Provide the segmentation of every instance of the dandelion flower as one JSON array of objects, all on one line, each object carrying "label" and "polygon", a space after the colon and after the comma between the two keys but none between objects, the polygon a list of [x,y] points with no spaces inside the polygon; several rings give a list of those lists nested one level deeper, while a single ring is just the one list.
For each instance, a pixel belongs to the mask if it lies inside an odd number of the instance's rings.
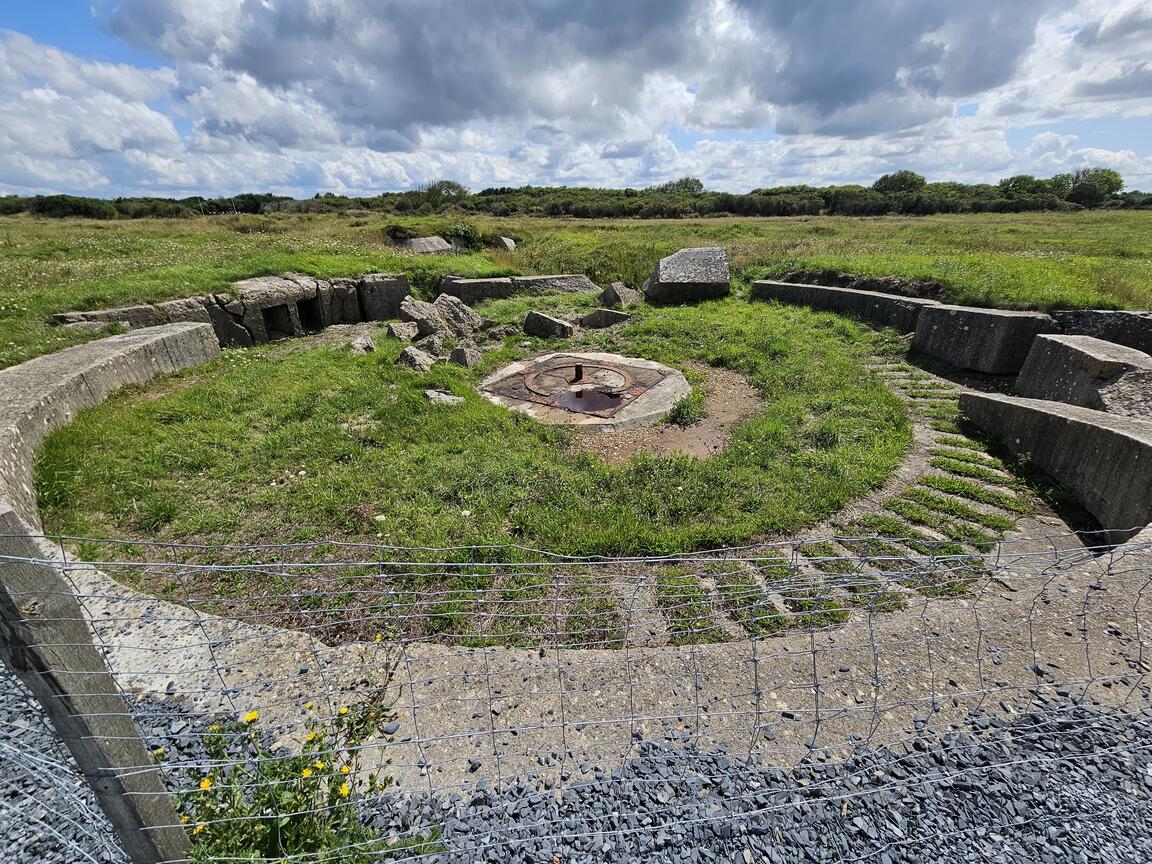
[{"label": "dandelion flower", "polygon": [[315,768],[318,770],[324,770],[326,766],[322,760],[317,760],[315,763]]},{"label": "dandelion flower", "polygon": [[348,782],[343,782],[339,788],[339,795],[344,798],[346,798],[350,795],[351,788]]},{"label": "dandelion flower", "polygon": [[314,703],[311,701],[307,701],[309,702],[306,702],[304,707],[309,710],[310,710],[314,707]]},{"label": "dandelion flower", "polygon": [[301,776],[306,779],[311,777],[313,774],[312,768],[306,768],[301,772]]},{"label": "dandelion flower", "polygon": [[197,835],[204,831],[205,827],[205,823],[197,823],[192,832],[193,835]]},{"label": "dandelion flower", "polygon": [[383,634],[379,632],[375,634],[375,642],[378,644],[382,643],[383,639]]},{"label": "dandelion flower", "polygon": [[351,769],[349,765],[343,765],[340,769],[342,774],[346,775],[350,773]]},{"label": "dandelion flower", "polygon": [[349,712],[349,708],[347,707],[341,707],[338,712],[341,716],[347,715]]},{"label": "dandelion flower", "polygon": [[256,721],[259,717],[259,710],[251,710],[244,715],[244,722],[250,724]]},{"label": "dandelion flower", "polygon": [[318,731],[313,730],[308,733],[305,739],[305,743],[311,743],[312,741],[316,740],[318,736]]},{"label": "dandelion flower", "polygon": [[199,786],[199,790],[206,791],[212,788],[213,782],[210,777],[205,777],[200,781]]},{"label": "dandelion flower", "polygon": [[191,821],[189,816],[185,815],[181,816],[180,820],[182,824],[187,824]]},{"label": "dandelion flower", "polygon": [[166,751],[163,746],[159,746],[154,748],[152,752],[155,757],[159,758],[164,758]]}]

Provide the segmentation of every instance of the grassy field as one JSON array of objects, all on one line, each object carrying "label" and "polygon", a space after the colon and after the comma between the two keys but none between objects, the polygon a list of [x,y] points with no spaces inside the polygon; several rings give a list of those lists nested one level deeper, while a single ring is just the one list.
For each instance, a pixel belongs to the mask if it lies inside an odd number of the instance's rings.
[{"label": "grassy field", "polygon": [[[473,275],[542,272],[583,272],[602,284],[617,279],[638,286],[658,258],[684,246],[718,244],[727,247],[738,282],[799,269],[837,269],[861,275],[888,275],[940,281],[953,302],[1025,308],[1152,308],[1152,212],[1086,212],[1073,214],[1025,214],[871,218],[821,217],[612,222],[539,219],[476,220],[483,230],[513,236],[521,245],[512,256],[488,252],[450,258],[415,258],[393,254],[383,229],[392,219],[374,214],[311,216],[230,216],[183,220],[96,221],[35,219],[22,216],[0,218],[0,368],[92,337],[49,327],[48,316],[57,311],[95,308],[224,290],[237,278],[296,270],[319,276],[351,275],[370,270],[409,273],[418,289],[444,272]],[[427,232],[444,229],[452,220],[439,218],[399,220]]]},{"label": "grassy field", "polygon": [[[903,404],[863,367],[864,358],[896,350],[885,335],[825,313],[727,299],[691,308],[641,308],[628,326],[588,337],[589,345],[682,366],[695,360],[744,373],[765,397],[764,413],[737,426],[730,447],[713,459],[637,457],[617,468],[571,447],[573,432],[536,423],[483,400],[471,386],[480,376],[509,360],[538,353],[553,343],[512,338],[474,370],[439,364],[428,377],[394,365],[401,343],[382,335],[375,354],[354,357],[340,346],[284,343],[226,352],[219,361],[143,388],[126,390],[52,435],[40,453],[38,478],[44,522],[51,530],[75,535],[153,538],[183,542],[245,543],[346,540],[435,547],[516,543],[572,554],[654,554],[735,544],[756,536],[789,533],[830,514],[887,479],[911,441]],[[482,303],[480,311],[498,321],[521,320],[525,299]],[[422,391],[436,385],[465,398],[461,406],[430,405]],[[555,295],[549,304],[554,311],[593,300]]]}]

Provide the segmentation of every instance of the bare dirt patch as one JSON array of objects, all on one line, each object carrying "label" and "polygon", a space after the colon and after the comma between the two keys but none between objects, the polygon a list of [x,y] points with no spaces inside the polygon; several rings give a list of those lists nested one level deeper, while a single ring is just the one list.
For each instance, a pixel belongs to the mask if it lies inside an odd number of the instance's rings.
[{"label": "bare dirt patch", "polygon": [[759,393],[744,377],[730,370],[694,363],[688,367],[704,376],[703,388],[707,395],[706,401],[707,417],[687,427],[666,423],[619,433],[590,432],[579,435],[573,447],[577,452],[593,453],[610,464],[625,464],[631,456],[640,453],[659,456],[688,455],[703,459],[711,458],[723,450],[730,438],[732,429],[739,423],[756,415],[764,405]]}]

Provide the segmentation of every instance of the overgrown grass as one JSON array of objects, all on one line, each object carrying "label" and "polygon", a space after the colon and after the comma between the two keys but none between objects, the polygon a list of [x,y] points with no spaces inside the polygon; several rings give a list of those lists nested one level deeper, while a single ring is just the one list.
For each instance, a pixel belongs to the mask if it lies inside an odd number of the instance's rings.
[{"label": "overgrown grass", "polygon": [[[0,217],[0,368],[92,337],[47,326],[50,313],[223,291],[235,279],[294,270],[324,277],[352,275],[369,270],[407,273],[419,291],[445,271],[475,276],[517,272],[583,272],[602,284],[618,279],[636,287],[648,276],[657,259],[687,245],[725,245],[739,283],[796,270],[835,269],[862,275],[889,275],[938,281],[951,302],[1026,308],[1091,307],[1152,307],[1152,214],[1143,212],[1087,212],[1072,214],[995,214],[930,217],[727,219],[640,222],[477,218],[480,229],[517,238],[520,245],[514,254],[483,252],[467,256],[422,258],[395,255],[383,230],[392,216],[290,215],[130,221],[43,220],[25,216]],[[399,220],[419,234],[448,230],[455,217]]]},{"label": "overgrown grass", "polygon": [[[115,396],[49,437],[37,461],[42,513],[51,530],[77,535],[252,543],[343,539],[429,547],[480,546],[513,542],[575,554],[654,554],[736,544],[757,536],[791,533],[826,516],[883,482],[911,443],[902,403],[862,366],[863,357],[888,348],[883,336],[832,315],[731,299],[690,308],[642,309],[627,327],[595,334],[596,345],[677,365],[692,361],[722,365],[746,375],[765,397],[764,413],[737,426],[727,449],[713,459],[637,457],[617,468],[571,449],[572,432],[536,423],[485,401],[471,388],[477,378],[506,360],[545,349],[549,343],[514,344],[491,353],[475,371],[441,364],[426,376],[393,365],[401,343],[380,336],[376,353],[355,357],[337,346],[315,347],[286,343],[226,353],[213,364]],[[433,386],[465,398],[459,406],[430,405],[422,393]],[[518,305],[506,301],[481,310],[494,318]]]}]

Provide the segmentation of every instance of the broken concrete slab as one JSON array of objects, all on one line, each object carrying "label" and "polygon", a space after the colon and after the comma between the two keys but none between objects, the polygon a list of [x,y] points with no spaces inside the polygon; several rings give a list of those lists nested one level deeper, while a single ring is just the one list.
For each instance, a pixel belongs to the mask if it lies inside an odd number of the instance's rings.
[{"label": "broken concrete slab", "polygon": [[431,333],[419,339],[413,343],[414,347],[438,359],[443,359],[446,355],[446,343],[445,336],[441,333]]},{"label": "broken concrete slab", "polygon": [[628,287],[621,282],[613,282],[608,288],[604,289],[599,298],[602,306],[607,308],[624,307],[631,304],[640,302],[643,298],[641,293]]},{"label": "broken concrete slab", "polygon": [[938,305],[936,301],[868,291],[770,280],[758,280],[751,286],[750,299],[757,301],[773,301],[789,304],[804,305],[816,309],[831,311],[856,317],[884,326],[890,326],[902,333],[910,333],[915,330],[922,308]]},{"label": "broken concrete slab", "polygon": [[922,306],[912,341],[913,349],[940,359],[957,368],[1002,375],[1019,373],[1037,334],[1056,332],[1057,327],[1053,319],[1045,313],[988,309],[949,305]]},{"label": "broken concrete slab", "polygon": [[222,347],[248,347],[254,344],[252,334],[239,323],[238,317],[228,312],[220,302],[220,296],[213,298],[216,302],[208,303],[205,307],[214,330],[217,340]]},{"label": "broken concrete slab", "polygon": [[159,326],[169,322],[155,306],[150,304],[139,304],[129,306],[87,311],[75,311],[52,314],[52,321],[56,324],[69,324],[82,322],[123,323],[130,329]]},{"label": "broken concrete slab", "polygon": [[451,295],[470,305],[488,299],[510,297],[515,291],[512,279],[507,277],[496,278],[470,279],[446,275],[441,278],[436,290],[438,295]]},{"label": "broken concrete slab", "polygon": [[[360,280],[348,278],[337,278],[320,283],[320,293],[327,311],[326,318],[329,324],[349,324],[358,323],[363,320],[359,291]],[[378,274],[367,274],[372,277]]]},{"label": "broken concrete slab", "polygon": [[296,336],[308,331],[322,329],[324,319],[316,280],[294,274],[282,276],[265,276],[238,281],[231,286],[235,300],[223,307],[239,319],[239,323],[250,333],[254,342],[259,343]]},{"label": "broken concrete slab", "polygon": [[408,346],[401,352],[396,361],[396,365],[404,366],[420,373],[426,373],[430,371],[436,361],[434,357],[414,346]]},{"label": "broken concrete slab", "polygon": [[447,391],[435,389],[428,389],[424,391],[425,398],[430,402],[434,404],[453,406],[461,404],[465,401],[463,397],[455,396]]},{"label": "broken concrete slab", "polygon": [[456,345],[453,349],[449,357],[450,362],[466,368],[470,368],[475,366],[481,362],[482,358],[482,353],[473,341],[465,340]]},{"label": "broken concrete slab", "polygon": [[700,247],[681,250],[659,261],[653,273],[645,283],[642,290],[646,300],[655,303],[684,303],[724,297],[730,292],[730,276],[726,251],[721,247]]},{"label": "broken concrete slab", "polygon": [[968,392],[961,394],[959,403],[962,414],[982,429],[1001,440],[1012,452],[1030,461],[1077,496],[1084,507],[1103,525],[1113,543],[1120,543],[1152,524],[1152,420],[1142,420],[1056,402],[988,393]]},{"label": "broken concrete slab", "polygon": [[1152,377],[1152,356],[1135,349],[1087,336],[1055,334],[1037,335],[1016,382],[1016,391],[1022,397],[1063,402],[1088,408],[1146,418],[1152,416],[1152,389],[1148,388]]},{"label": "broken concrete slab", "polygon": [[600,291],[600,287],[583,274],[560,274],[556,275],[528,276],[511,277],[515,291],[529,293],[552,291],[566,293],[596,293]]},{"label": "broken concrete slab", "polygon": [[516,242],[511,238],[500,236],[493,243],[493,248],[497,251],[506,252],[510,253],[515,251],[517,246]]},{"label": "broken concrete slab", "polygon": [[413,322],[394,322],[387,325],[387,333],[390,337],[409,342],[417,338],[418,332],[417,325]]},{"label": "broken concrete slab", "polygon": [[447,326],[449,331],[446,335],[458,338],[468,336],[481,328],[483,324],[483,319],[465,303],[456,296],[449,294],[441,294],[435,300],[433,305],[438,311],[441,319]]},{"label": "broken concrete slab", "polygon": [[432,303],[415,298],[410,295],[402,299],[399,310],[399,317],[404,321],[416,323],[418,335],[429,335],[433,333],[446,332],[448,328],[440,314],[440,310]]},{"label": "broken concrete slab", "polygon": [[403,240],[396,244],[397,251],[419,255],[436,255],[455,254],[455,247],[441,236],[433,235],[433,236]]},{"label": "broken concrete slab", "polygon": [[374,352],[375,348],[374,342],[370,336],[362,335],[353,340],[350,344],[349,349],[350,353],[361,355]]},{"label": "broken concrete slab", "polygon": [[411,291],[407,277],[403,275],[373,273],[362,276],[358,281],[359,301],[363,320],[378,321],[393,319],[401,316],[400,310],[401,304],[405,297],[409,296]]},{"label": "broken concrete slab", "polygon": [[545,338],[568,338],[573,335],[574,327],[571,323],[536,311],[528,311],[523,326],[523,330],[527,335]]},{"label": "broken concrete slab", "polygon": [[614,326],[629,321],[632,316],[626,313],[613,309],[601,308],[585,315],[578,319],[576,323],[581,327],[587,329],[602,329]]}]

